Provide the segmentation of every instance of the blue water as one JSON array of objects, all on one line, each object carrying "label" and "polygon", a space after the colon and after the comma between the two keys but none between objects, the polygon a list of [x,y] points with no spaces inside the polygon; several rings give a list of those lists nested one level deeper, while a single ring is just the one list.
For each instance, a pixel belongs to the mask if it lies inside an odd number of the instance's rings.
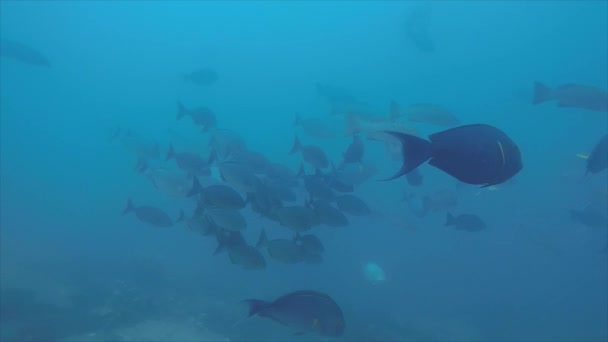
[{"label": "blue water", "polygon": [[[1,341],[206,340],[326,340],[311,334],[299,336],[272,321],[254,317],[233,327],[245,315],[238,303],[245,298],[271,299],[298,289],[314,289],[328,293],[342,306],[347,324],[344,341],[608,341],[608,259],[604,251],[607,229],[587,227],[571,220],[568,210],[583,208],[593,193],[607,196],[607,171],[585,178],[585,161],[576,154],[587,153],[608,129],[607,113],[559,108],[553,103],[530,105],[534,80],[553,86],[572,82],[608,89],[608,3],[604,1],[551,1],[431,2],[432,19],[429,28],[437,50],[422,52],[403,33],[406,13],[419,4],[411,2],[321,1],[278,2],[6,1],[0,2],[0,37],[24,43],[47,55],[52,67],[38,67],[7,58],[0,58],[0,308],[0,337]],[[171,142],[201,150],[209,138],[188,120],[176,121],[176,101],[213,108],[220,127],[238,132],[250,148],[297,171],[301,157],[288,154],[296,132],[293,122],[296,111],[308,117],[329,117],[329,108],[314,90],[317,82],[342,86],[381,113],[388,113],[388,103],[435,103],[449,108],[464,123],[487,123],[505,130],[521,148],[524,168],[513,180],[491,191],[460,184],[439,170],[423,164],[424,186],[410,190],[403,178],[386,183],[369,180],[355,191],[381,214],[367,218],[351,218],[351,226],[339,228],[314,227],[326,248],[322,265],[283,265],[265,256],[268,266],[264,271],[245,271],[231,264],[225,255],[211,256],[216,243],[179,226],[161,229],[120,214],[129,197],[139,204],[158,206],[175,218],[181,209],[192,211],[192,201],[160,195],[145,177],[133,171],[134,154],[107,136],[113,126],[127,127],[158,141],[163,155]],[[445,214],[413,215],[402,200],[404,191],[423,194],[446,188],[455,190],[460,198],[456,212],[481,215],[490,228],[476,234],[444,228]],[[243,235],[252,245],[263,227],[277,236],[289,234],[275,223],[246,210],[248,226]],[[379,166],[378,178],[395,173],[400,164],[388,158],[381,144],[367,142],[366,158]],[[203,67],[213,68],[220,75],[217,83],[203,88],[183,81],[181,74]],[[351,138],[320,140],[298,134],[302,140],[319,145],[337,163]],[[363,272],[365,262],[375,262],[384,269],[387,279],[379,284],[368,281]],[[425,135],[441,128],[419,125]]]}]

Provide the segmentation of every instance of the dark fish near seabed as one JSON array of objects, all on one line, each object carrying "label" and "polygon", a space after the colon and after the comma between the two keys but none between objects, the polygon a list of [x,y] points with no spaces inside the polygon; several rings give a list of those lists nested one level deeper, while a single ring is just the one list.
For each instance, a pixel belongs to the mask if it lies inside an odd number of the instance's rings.
[{"label": "dark fish near seabed", "polygon": [[289,154],[294,154],[300,152],[303,158],[303,160],[312,166],[316,169],[326,169],[329,165],[329,161],[325,153],[322,149],[317,146],[313,145],[302,145],[297,137],[296,137],[292,148]]},{"label": "dark fish near seabed", "polygon": [[230,154],[228,158],[230,162],[235,162],[243,164],[247,168],[252,170],[256,174],[264,174],[266,171],[270,163],[268,159],[262,154],[258,152],[253,151],[246,149],[240,149],[234,151]]},{"label": "dark fish near seabed", "polygon": [[296,334],[311,333],[331,337],[338,337],[343,335],[345,327],[345,320],[341,309],[335,301],[328,295],[317,291],[304,290],[290,293],[279,298],[272,302],[254,299],[250,299],[245,301],[249,308],[249,316],[257,315],[261,317],[269,318],[293,329]]},{"label": "dark fish near seabed", "polygon": [[454,226],[455,229],[460,230],[472,232],[482,230],[486,228],[486,224],[478,216],[471,214],[462,214],[455,217],[451,213],[447,213],[445,226]]},{"label": "dark fish near seabed", "polygon": [[214,150],[217,155],[219,159],[223,160],[227,158],[232,154],[237,151],[246,149],[246,145],[244,141],[240,135],[236,132],[226,129],[215,128],[210,130],[210,135],[209,146]]},{"label": "dark fish near seabed", "polygon": [[221,178],[236,189],[245,193],[255,192],[261,185],[261,179],[256,175],[254,170],[243,163],[228,161],[224,161],[218,164],[218,167]]},{"label": "dark fish near seabed", "polygon": [[608,168],[608,134],[605,134],[600,140],[594,147],[592,151],[587,160],[587,166],[586,164],[587,173],[595,174],[600,172]]},{"label": "dark fish near seabed", "polygon": [[51,66],[48,58],[38,51],[33,48],[18,42],[6,39],[0,39],[0,57],[3,57],[19,61],[26,64],[38,66],[49,67]]},{"label": "dark fish near seabed", "polygon": [[199,86],[208,86],[212,84],[216,83],[219,78],[219,76],[217,72],[211,69],[206,68],[202,68],[185,74],[183,76],[184,81],[187,81]]},{"label": "dark fish near seabed", "polygon": [[532,102],[535,105],[549,101],[557,101],[558,107],[567,108],[576,108],[585,109],[593,111],[608,112],[608,91],[597,87],[577,84],[564,84],[552,89],[539,82],[535,82],[534,87],[534,94]]},{"label": "dark fish near seabed", "polygon": [[169,227],[173,225],[172,219],[162,210],[155,207],[148,206],[144,206],[136,207],[130,199],[129,199],[126,207],[123,211],[123,215],[128,214],[126,213],[134,212],[137,218],[141,221],[155,226],[164,227]]},{"label": "dark fish near seabed", "polygon": [[178,109],[177,120],[179,120],[185,116],[190,116],[192,120],[196,125],[201,126],[203,132],[207,132],[208,130],[217,127],[217,121],[214,113],[210,109],[203,107],[197,107],[189,109],[185,107],[182,103],[178,101]]},{"label": "dark fish near seabed", "polygon": [[429,164],[468,184],[481,185],[485,187],[502,183],[510,179],[522,169],[521,153],[517,145],[502,131],[490,125],[478,124],[457,127],[429,135],[429,141],[414,136],[397,132],[385,132],[398,138],[402,146],[403,162],[402,168],[393,176],[384,180],[392,180],[410,172],[426,161],[430,159]]},{"label": "dark fish near seabed", "polygon": [[218,255],[221,251],[226,250],[232,264],[241,266],[242,269],[249,270],[262,270],[266,268],[266,262],[262,254],[254,247],[247,244],[240,232],[228,232],[222,231],[217,235],[218,245],[213,255]]}]

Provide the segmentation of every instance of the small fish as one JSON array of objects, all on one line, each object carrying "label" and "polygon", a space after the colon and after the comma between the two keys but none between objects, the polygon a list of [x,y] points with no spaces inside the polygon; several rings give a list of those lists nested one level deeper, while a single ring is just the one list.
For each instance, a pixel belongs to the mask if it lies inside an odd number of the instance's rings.
[{"label": "small fish", "polygon": [[522,169],[521,153],[517,145],[504,132],[490,125],[476,124],[457,127],[429,135],[429,141],[415,136],[396,132],[385,132],[399,139],[402,145],[403,163],[402,168],[393,176],[384,180],[392,180],[410,172],[426,161],[430,159],[429,164],[447,173],[464,183],[478,185],[485,187],[500,184],[510,179]]},{"label": "small fish", "polygon": [[196,125],[201,126],[203,132],[206,132],[211,129],[217,127],[217,121],[214,113],[210,109],[203,107],[198,107],[190,109],[186,108],[182,103],[178,101],[178,108],[177,121],[186,116],[189,116]]},{"label": "small fish", "polygon": [[255,299],[251,299],[244,301],[249,307],[249,317],[255,315],[268,318],[294,329],[296,334],[311,333],[329,337],[338,337],[343,335],[345,327],[345,321],[342,310],[334,300],[326,294],[320,292],[307,290],[293,292],[285,295],[271,302]]},{"label": "small fish", "polygon": [[218,184],[216,185],[211,185],[202,189],[200,193],[199,207],[202,209],[207,208],[225,208],[240,209],[245,207],[245,201],[239,193],[229,186]]},{"label": "small fish", "polygon": [[330,204],[328,201],[319,199],[314,201],[309,204],[314,211],[319,220],[320,223],[333,227],[341,227],[349,225],[349,221],[347,217],[339,210]]},{"label": "small fish", "polygon": [[204,216],[215,226],[220,229],[228,231],[241,231],[245,229],[247,225],[246,219],[244,217],[237,209],[227,208],[207,208],[204,212]]},{"label": "small fish", "polygon": [[345,213],[355,216],[366,216],[372,214],[371,210],[363,200],[358,197],[351,195],[346,194],[335,197],[335,201],[337,206],[339,210]]},{"label": "small fish", "polygon": [[172,219],[163,211],[155,207],[148,206],[144,206],[136,207],[130,199],[129,199],[126,207],[123,211],[123,215],[126,215],[127,213],[134,212],[137,218],[141,221],[155,226],[162,227],[169,227],[173,225]]},{"label": "small fish", "polygon": [[325,153],[322,149],[317,146],[313,145],[302,145],[296,136],[290,154],[301,153],[303,160],[312,166],[316,169],[324,169],[329,167],[329,161]]},{"label": "small fish", "polygon": [[401,114],[406,117],[408,121],[412,122],[432,124],[436,126],[451,127],[457,126],[461,124],[460,120],[449,111],[441,106],[430,104],[423,103],[419,104],[414,104],[405,108]]},{"label": "small fish", "polygon": [[549,101],[557,101],[558,107],[567,108],[573,108],[586,109],[591,111],[608,112],[608,91],[597,87],[578,84],[564,84],[552,89],[539,82],[534,82],[534,94],[532,102],[535,105]]},{"label": "small fish", "polygon": [[297,244],[295,241],[287,239],[276,239],[270,240],[268,239],[264,230],[263,229],[256,245],[256,248],[267,248],[270,257],[282,263],[289,264],[294,264],[304,262],[306,252],[302,246]]},{"label": "small fish", "polygon": [[192,176],[208,176],[212,174],[210,169],[211,165],[215,160],[215,154],[211,153],[207,159],[202,158],[201,156],[195,153],[185,152],[175,152],[175,151],[172,145],[170,145],[169,150],[165,159],[166,160],[175,159],[176,163],[178,167]]}]

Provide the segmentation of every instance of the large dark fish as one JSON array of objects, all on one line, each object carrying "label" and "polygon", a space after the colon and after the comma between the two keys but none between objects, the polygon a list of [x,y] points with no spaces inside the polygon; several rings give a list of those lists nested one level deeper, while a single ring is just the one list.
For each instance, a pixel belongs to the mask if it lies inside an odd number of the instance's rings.
[{"label": "large dark fish", "polygon": [[16,60],[21,62],[27,64],[46,67],[51,67],[50,63],[46,56],[34,49],[21,43],[14,41],[6,39],[0,39],[0,56]]},{"label": "large dark fish", "polygon": [[557,101],[558,107],[569,108],[574,108],[587,109],[593,111],[608,112],[608,91],[597,87],[577,84],[564,84],[552,89],[539,82],[535,82],[534,87],[534,95],[532,103],[535,105],[549,101]]},{"label": "large dark fish", "polygon": [[475,124],[461,126],[429,135],[430,142],[415,136],[396,132],[385,132],[396,137],[402,145],[403,161],[402,168],[393,176],[385,180],[392,180],[410,172],[426,161],[430,159],[429,164],[447,173],[465,183],[479,185],[485,187],[502,183],[511,178],[521,170],[522,166],[521,154],[517,145],[504,132],[492,126],[483,124]]},{"label": "large dark fish", "polygon": [[249,316],[257,315],[261,317],[266,317],[295,330],[297,334],[310,333],[331,337],[338,337],[343,335],[345,327],[345,321],[342,310],[334,300],[326,294],[320,292],[308,290],[303,290],[290,293],[279,298],[272,302],[255,299],[250,299],[245,301],[249,308]]},{"label": "large dark fish", "polygon": [[608,168],[608,134],[605,134],[595,146],[592,151],[587,160],[587,164],[586,168],[588,173],[595,174],[600,172]]}]

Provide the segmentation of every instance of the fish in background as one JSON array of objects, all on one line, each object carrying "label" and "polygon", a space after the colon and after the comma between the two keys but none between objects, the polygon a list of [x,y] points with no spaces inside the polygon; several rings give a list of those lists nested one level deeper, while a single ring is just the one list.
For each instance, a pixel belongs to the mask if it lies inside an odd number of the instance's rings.
[{"label": "fish in background", "polygon": [[51,66],[50,62],[47,57],[40,52],[33,48],[19,42],[7,39],[0,38],[0,57],[4,57],[10,59],[16,60],[23,63],[36,66],[47,67]]},{"label": "fish in background", "polygon": [[417,168],[411,171],[405,175],[406,177],[407,183],[411,186],[415,187],[420,186],[423,184],[423,176]]},{"label": "fish in background", "polygon": [[215,235],[218,243],[213,255],[217,255],[226,250],[232,264],[240,266],[245,270],[264,270],[266,267],[266,262],[263,256],[257,248],[248,244],[247,243],[240,232],[234,231],[220,231]]},{"label": "fish in background", "polygon": [[197,178],[182,171],[170,169],[163,167],[149,167],[143,174],[149,179],[156,189],[162,193],[171,197],[178,198],[190,197],[199,193],[202,189],[202,188]]},{"label": "fish in background", "polygon": [[445,226],[453,226],[457,230],[461,230],[471,232],[479,231],[486,228],[486,224],[481,218],[476,215],[472,214],[463,214],[455,216],[448,212],[446,215],[446,219]]},{"label": "fish in background", "polygon": [[534,82],[534,93],[532,101],[533,106],[550,101],[557,101],[558,107],[565,108],[573,108],[586,109],[591,111],[608,112],[608,91],[594,86],[575,84],[563,84],[552,89],[540,82]]},{"label": "fish in background", "polygon": [[210,129],[217,127],[217,121],[214,113],[209,108],[203,107],[196,107],[189,109],[185,107],[182,103],[178,101],[177,103],[178,107],[177,120],[179,120],[188,115],[196,125],[201,126],[201,131],[206,132]]},{"label": "fish in background", "polygon": [[337,133],[334,125],[326,119],[318,118],[303,118],[298,114],[295,115],[294,125],[301,128],[304,133],[308,136],[313,137],[324,139],[329,139],[337,137]]},{"label": "fish in background", "polygon": [[395,119],[403,117],[404,118],[411,122],[420,123],[425,123],[443,127],[452,127],[460,125],[461,121],[447,109],[441,106],[427,103],[420,103],[416,104],[413,104],[403,108],[398,108],[393,115]]},{"label": "fish in background", "polygon": [[[160,227],[169,227],[173,226],[173,220],[162,210],[158,208],[150,206],[135,206],[130,198],[128,200],[127,205],[123,212],[123,216],[131,212],[134,212],[137,218],[141,221],[148,224]],[[181,217],[176,221],[180,221],[183,219]]]},{"label": "fish in background", "polygon": [[420,5],[422,6],[417,6],[411,9],[407,14],[405,22],[405,28],[406,36],[415,47],[420,51],[428,53],[434,52],[436,49],[434,41],[430,33],[431,15],[432,14],[431,7],[427,5]]},{"label": "fish in background", "polygon": [[245,150],[247,147],[245,142],[239,133],[228,129],[214,128],[210,130],[210,135],[209,144],[210,148],[214,150],[217,155],[219,159],[223,160],[228,158],[236,152],[241,150]]},{"label": "fish in background", "polygon": [[324,169],[329,167],[329,160],[324,151],[319,147],[315,145],[302,145],[300,141],[296,135],[290,154],[294,154],[299,152],[302,156],[303,160],[314,168],[317,169]]},{"label": "fish in background", "polygon": [[579,223],[588,227],[595,228],[608,228],[608,209],[604,206],[588,205],[581,210],[575,210],[577,209],[570,210],[570,217],[572,221]]},{"label": "fish in background", "polygon": [[133,130],[129,129],[124,130],[118,126],[112,129],[110,138],[112,141],[118,139],[122,145],[135,154],[137,158],[137,161],[134,169],[139,172],[144,172],[149,166],[149,162],[153,160],[160,160],[160,147],[158,142],[154,139],[150,139],[134,132]]},{"label": "fish in background", "polygon": [[352,141],[347,148],[347,149],[343,154],[343,159],[341,164],[339,168],[343,165],[348,163],[353,164],[360,164],[364,155],[365,147],[364,143],[360,136],[354,135]]},{"label": "fish in background", "polygon": [[605,134],[600,140],[594,147],[591,153],[587,158],[586,167],[587,173],[595,174],[607,169],[608,169],[608,134]]},{"label": "fish in background", "polygon": [[255,315],[272,319],[274,321],[293,329],[296,335],[301,335],[307,333],[330,337],[338,337],[343,335],[345,328],[345,321],[343,313],[341,309],[335,301],[328,295],[320,292],[307,290],[293,292],[282,296],[271,302],[255,299],[244,300],[244,303],[248,306],[249,310],[248,316],[250,317]]},{"label": "fish in background", "polygon": [[183,80],[199,86],[208,86],[213,84],[217,82],[219,78],[218,74],[215,70],[207,68],[202,68],[187,73],[183,75]]},{"label": "fish in background", "polygon": [[429,164],[449,174],[464,183],[478,185],[485,187],[502,183],[510,179],[522,169],[521,153],[515,142],[502,131],[495,127],[483,124],[472,124],[453,128],[430,135],[428,141],[415,136],[396,132],[385,132],[399,139],[402,146],[403,162],[402,168],[393,176],[384,180],[392,180],[410,172],[429,159]]}]

